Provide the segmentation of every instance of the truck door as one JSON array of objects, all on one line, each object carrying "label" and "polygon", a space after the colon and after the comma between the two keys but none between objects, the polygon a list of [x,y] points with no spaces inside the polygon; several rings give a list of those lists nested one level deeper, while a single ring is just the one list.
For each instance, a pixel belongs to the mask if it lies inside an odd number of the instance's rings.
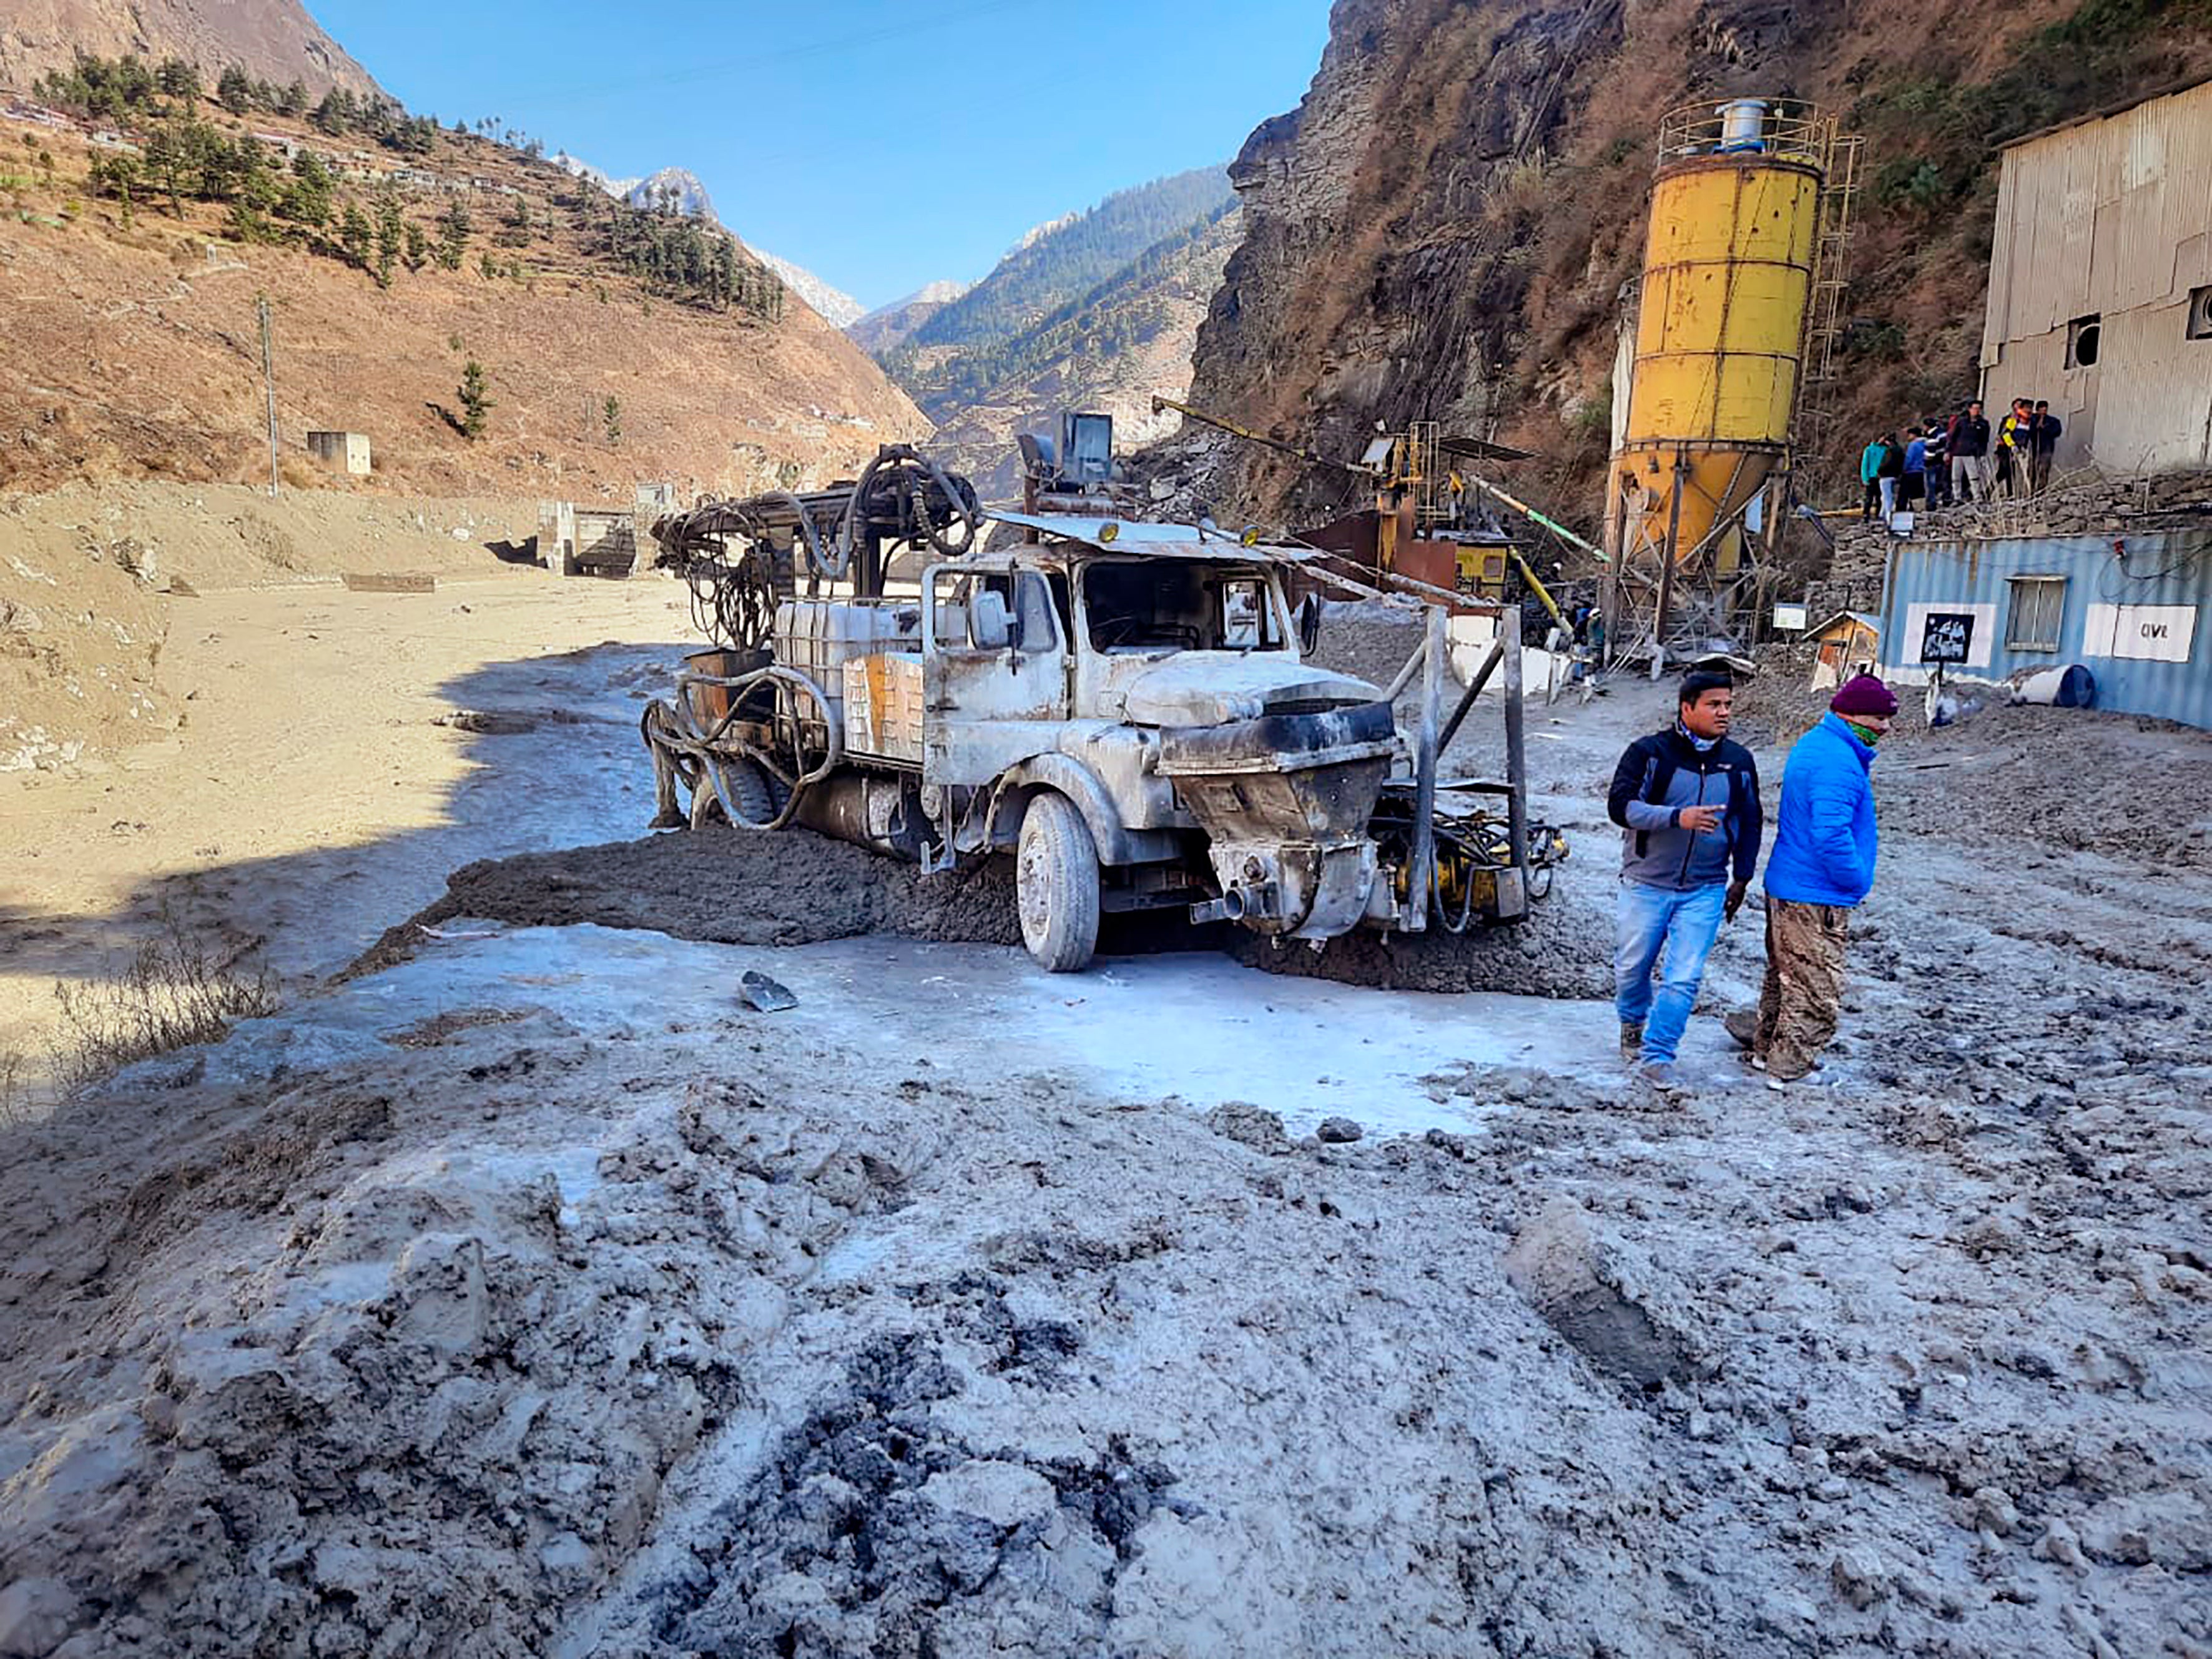
[{"label": "truck door", "polygon": [[926,767],[933,781],[983,783],[1015,762],[1054,744],[1022,728],[1034,722],[1059,723],[1068,716],[1067,644],[1044,575],[1035,570],[979,571],[940,566],[927,574],[924,582],[924,678]]}]

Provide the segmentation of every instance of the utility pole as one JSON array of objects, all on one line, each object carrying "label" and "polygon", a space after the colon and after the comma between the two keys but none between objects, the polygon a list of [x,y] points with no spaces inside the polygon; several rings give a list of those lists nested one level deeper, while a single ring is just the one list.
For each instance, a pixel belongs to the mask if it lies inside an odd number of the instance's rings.
[{"label": "utility pole", "polygon": [[257,303],[265,386],[270,470],[270,493],[273,498],[280,493],[278,428],[274,392],[272,336],[270,304],[264,293],[257,296]]}]

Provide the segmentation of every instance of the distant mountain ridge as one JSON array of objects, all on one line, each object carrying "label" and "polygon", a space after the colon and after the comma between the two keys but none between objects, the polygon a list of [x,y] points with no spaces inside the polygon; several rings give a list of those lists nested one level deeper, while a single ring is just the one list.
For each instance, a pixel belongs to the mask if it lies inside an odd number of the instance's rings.
[{"label": "distant mountain ridge", "polygon": [[928,315],[900,342],[878,351],[878,361],[933,420],[943,422],[981,398],[1012,365],[1001,356],[1006,347],[1060,309],[1076,302],[1151,249],[1218,216],[1235,201],[1224,166],[1193,170],[1115,193],[1089,210],[1036,228],[1026,234],[981,282]]},{"label": "distant mountain ridge", "polygon": [[371,76],[316,23],[297,0],[6,0],[0,6],[0,84],[27,89],[47,73],[70,70],[80,52],[112,58],[133,54],[153,64],[171,57],[197,64],[210,85],[223,69],[236,64],[252,76],[282,86],[298,80],[315,97],[334,88],[388,98]]},{"label": "distant mountain ridge", "polygon": [[879,359],[909,337],[939,310],[967,292],[972,284],[939,279],[911,294],[864,314],[844,325],[847,332],[863,350]]},{"label": "distant mountain ridge", "polygon": [[1152,397],[1185,398],[1198,331],[1242,231],[1234,202],[1154,245],[1105,281],[986,354],[996,377],[986,391],[942,418],[933,441],[938,453],[975,482],[988,501],[1011,500],[1019,490],[1014,440],[1024,431],[1050,431],[1063,408],[1099,411],[1115,417],[1116,447],[1124,453],[1176,429],[1181,416],[1152,411]]}]

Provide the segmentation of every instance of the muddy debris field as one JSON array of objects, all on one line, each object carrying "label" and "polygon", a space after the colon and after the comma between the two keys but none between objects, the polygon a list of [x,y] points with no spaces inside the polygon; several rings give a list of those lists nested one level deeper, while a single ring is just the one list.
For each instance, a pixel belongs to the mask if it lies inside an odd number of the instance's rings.
[{"label": "muddy debris field", "polygon": [[[716,981],[826,939],[895,935],[1007,946],[1016,935],[1004,874],[924,884],[848,848],[720,829],[471,866],[333,986],[213,1048],[147,1062],[42,1122],[9,1131],[0,1189],[0,1654],[502,1656],[1463,1655],[2212,1655],[2211,889],[2203,805],[2142,791],[2143,756],[2203,776],[2203,737],[2051,710],[2000,710],[1953,733],[1903,732],[1880,758],[1883,874],[1855,931],[1844,1041],[1814,1083],[1777,1095],[1716,1047],[1690,1050],[1691,1097],[1669,1105],[1598,1066],[1474,1058],[1438,999],[1431,1094],[1458,1127],[1294,1134],[1301,1101],[1130,1097],[1056,1054],[1007,1043],[988,1068],[846,1041],[831,1019],[748,1012]],[[1627,695],[1537,717],[1539,807],[1576,845],[1539,925],[1517,939],[1255,955],[1254,963],[1340,979],[1344,1025],[1299,1033],[1316,1074],[1345,1067],[1364,1000],[1419,991],[1524,991],[1560,1006],[1605,994],[1613,858],[1599,795],[1613,755],[1650,712]],[[1757,914],[1723,935],[1695,1032],[1757,984]],[[1772,790],[1788,715],[1753,735]]]}]

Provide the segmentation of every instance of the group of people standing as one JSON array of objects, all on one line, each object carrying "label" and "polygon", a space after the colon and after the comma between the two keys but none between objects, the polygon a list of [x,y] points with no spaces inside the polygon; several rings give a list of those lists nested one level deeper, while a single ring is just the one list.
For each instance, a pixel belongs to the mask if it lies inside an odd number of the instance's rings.
[{"label": "group of people standing", "polygon": [[[1608,815],[1624,833],[1623,866],[1616,912],[1616,1006],[1623,1056],[1661,1093],[1676,1093],[1675,1058],[1719,930],[1744,904],[1759,856],[1764,825],[1757,766],[1748,750],[1729,740],[1734,687],[1728,673],[1698,669],[1681,681],[1673,726],[1635,740],[1620,757],[1608,793]],[[1724,1024],[1772,1089],[1783,1089],[1815,1068],[1839,1021],[1849,915],[1872,890],[1877,848],[1870,771],[1876,746],[1898,711],[1898,698],[1879,678],[1861,674],[1837,690],[1826,715],[1793,746],[1786,763],[1765,882],[1767,965],[1759,1006],[1729,1016]]]},{"label": "group of people standing", "polygon": [[2012,500],[2039,494],[2046,487],[2063,422],[2050,413],[2048,401],[2015,398],[2009,411],[1992,427],[1978,398],[1966,403],[1948,418],[1927,420],[1901,442],[1898,432],[1885,433],[1867,445],[1862,454],[1863,518],[1886,521],[1899,509],[1936,509],[1958,502],[1992,501],[2001,489]]}]

